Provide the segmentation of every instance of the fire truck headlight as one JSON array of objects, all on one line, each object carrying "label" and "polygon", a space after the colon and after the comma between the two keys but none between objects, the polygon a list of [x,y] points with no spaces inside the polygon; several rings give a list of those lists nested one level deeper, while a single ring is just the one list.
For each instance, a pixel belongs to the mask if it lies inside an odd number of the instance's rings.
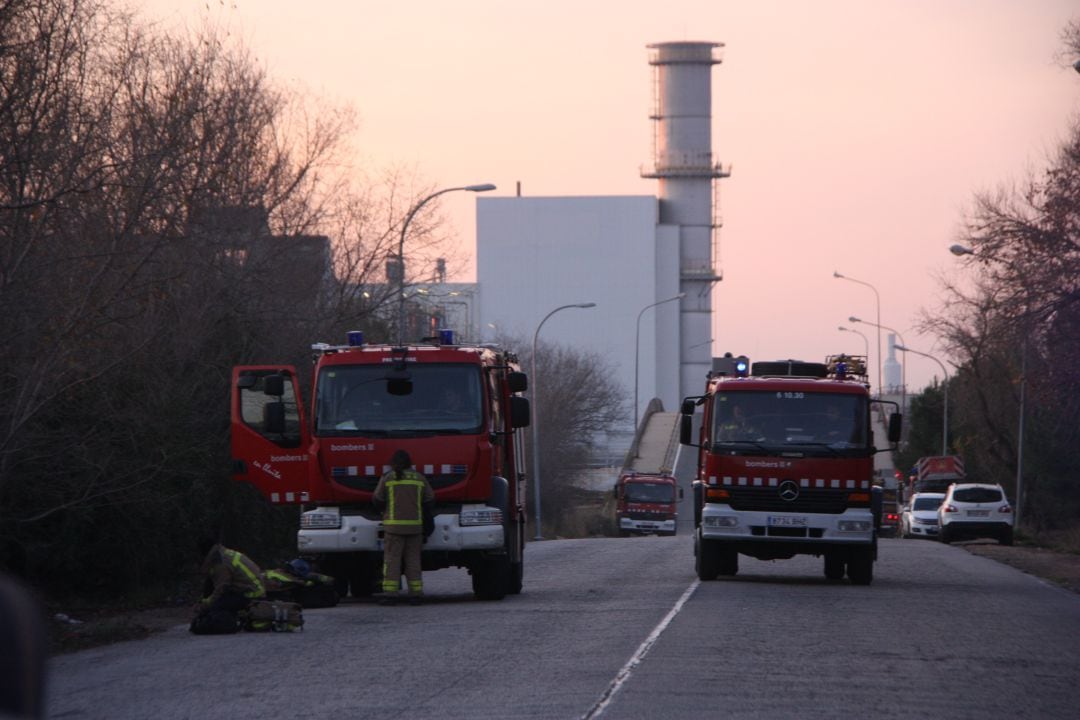
[{"label": "fire truck headlight", "polygon": [[703,525],[707,527],[722,528],[729,528],[738,526],[738,521],[737,517],[731,516],[709,516],[702,519]]},{"label": "fire truck headlight", "polygon": [[501,525],[503,521],[502,513],[499,509],[487,507],[481,507],[479,508],[463,508],[459,515],[459,525],[464,526],[493,525]]},{"label": "fire truck headlight", "polygon": [[341,527],[341,519],[339,513],[317,510],[302,513],[300,520],[300,529],[337,529]]},{"label": "fire truck headlight", "polygon": [[838,530],[849,532],[866,532],[870,530],[872,525],[870,521],[857,520],[843,520],[838,522]]}]

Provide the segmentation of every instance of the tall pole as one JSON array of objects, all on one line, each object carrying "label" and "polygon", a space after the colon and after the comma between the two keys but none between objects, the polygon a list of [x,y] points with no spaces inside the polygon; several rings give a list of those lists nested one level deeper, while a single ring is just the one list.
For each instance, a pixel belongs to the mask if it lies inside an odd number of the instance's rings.
[{"label": "tall pole", "polygon": [[943,363],[935,357],[926,353],[906,347],[902,345],[897,345],[896,348],[906,352],[912,352],[930,359],[937,363],[942,370],[944,376],[943,389],[943,436],[942,455],[948,455],[948,373]]},{"label": "tall pole", "polygon": [[833,278],[845,279],[858,284],[868,287],[874,292],[876,301],[876,311],[878,327],[877,336],[877,356],[879,388],[879,396],[883,395],[883,382],[881,348],[881,330],[880,321],[881,317],[880,308],[880,296],[876,288],[868,282],[849,277],[834,270]]},{"label": "tall pole", "polygon": [[400,273],[398,293],[399,297],[398,318],[398,347],[404,347],[405,306],[405,272],[404,245],[408,226],[419,210],[430,201],[443,194],[456,191],[484,192],[496,189],[494,184],[487,183],[455,187],[445,188],[435,192],[423,198],[411,208],[402,225],[398,248],[398,268]]},{"label": "tall pole", "polygon": [[643,314],[649,309],[665,303],[672,302],[685,297],[686,292],[682,292],[674,296],[658,301],[646,306],[638,313],[637,318],[635,340],[635,360],[634,373],[635,377],[634,386],[634,428],[635,438],[638,431],[638,419],[639,413],[638,404],[639,400],[638,395],[639,350],[640,324]]},{"label": "tall pole", "polygon": [[1026,331],[1022,347],[1018,429],[1017,451],[1016,490],[1016,511],[1014,517],[1014,526],[1019,527],[1020,523],[1022,503],[1022,483],[1023,451],[1025,424],[1025,400],[1027,341]]},{"label": "tall pole", "polygon": [[532,421],[533,482],[534,486],[535,519],[536,531],[534,540],[542,540],[541,523],[541,491],[539,449],[539,408],[538,379],[536,362],[537,354],[537,342],[540,331],[546,321],[557,312],[570,308],[588,308],[595,307],[596,303],[590,302],[564,305],[556,308],[548,313],[538,325],[534,334],[532,346],[531,371],[531,387],[534,409]]}]

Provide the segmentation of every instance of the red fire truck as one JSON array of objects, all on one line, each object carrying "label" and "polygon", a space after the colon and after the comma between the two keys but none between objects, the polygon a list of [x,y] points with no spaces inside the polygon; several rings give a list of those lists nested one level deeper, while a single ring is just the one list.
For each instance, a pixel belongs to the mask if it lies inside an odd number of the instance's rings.
[{"label": "red fire truck", "polygon": [[361,332],[353,331],[347,345],[313,344],[312,403],[307,411],[302,401],[299,377],[292,366],[246,366],[233,368],[231,430],[234,480],[252,483],[273,503],[302,504],[298,549],[337,579],[339,592],[350,590],[354,596],[370,595],[381,579],[382,525],[370,498],[395,449],[405,449],[433,487],[436,497],[435,531],[426,539],[422,556],[424,571],[454,566],[468,568],[477,598],[501,599],[522,589],[526,512],[522,429],[530,424],[528,400],[520,395],[528,385],[513,353],[490,346],[455,345],[451,331],[441,331],[437,342],[402,347],[364,344]]},{"label": "red fire truck", "polygon": [[[871,584],[877,545],[877,519],[872,507],[873,441],[871,426],[871,402],[886,402],[870,399],[864,357],[831,356],[823,363],[789,360],[751,363],[745,358],[718,358],[719,363],[708,376],[705,395],[685,398],[682,405],[681,443],[699,448],[697,472],[694,484],[696,572],[702,581],[737,574],[739,553],[763,560],[786,559],[802,553],[824,558],[824,576],[835,581],[847,575],[853,584]],[[900,438],[901,416],[895,411],[889,417],[888,440],[895,443]],[[692,443],[692,421],[697,406],[703,409],[698,443]]]},{"label": "red fire truck", "polygon": [[620,536],[624,537],[634,534],[676,535],[677,503],[682,496],[682,489],[678,487],[676,479],[671,474],[635,472],[622,472],[615,484],[616,510],[616,522]]}]

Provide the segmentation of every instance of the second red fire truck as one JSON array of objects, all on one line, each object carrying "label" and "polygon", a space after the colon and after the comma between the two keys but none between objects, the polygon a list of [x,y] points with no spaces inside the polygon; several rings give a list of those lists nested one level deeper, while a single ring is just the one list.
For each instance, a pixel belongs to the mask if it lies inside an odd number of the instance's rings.
[{"label": "second red fire truck", "polygon": [[[880,401],[870,399],[864,357],[831,356],[823,363],[792,360],[750,363],[745,357],[720,359],[708,377],[705,394],[684,399],[682,407],[681,443],[698,447],[697,475],[694,484],[696,573],[704,581],[737,574],[739,554],[765,560],[786,559],[802,553],[824,558],[824,576],[835,581],[847,576],[853,584],[871,584],[876,556],[878,513],[874,512],[872,495],[874,440],[871,429],[871,403]],[[894,411],[889,418],[888,441],[896,443],[900,437],[901,417]],[[697,406],[703,409],[697,442],[693,442],[692,422]]]}]

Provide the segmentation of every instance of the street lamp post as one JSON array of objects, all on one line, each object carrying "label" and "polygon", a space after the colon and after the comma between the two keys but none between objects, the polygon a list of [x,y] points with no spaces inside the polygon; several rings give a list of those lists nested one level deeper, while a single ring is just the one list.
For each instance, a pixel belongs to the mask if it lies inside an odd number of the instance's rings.
[{"label": "street lamp post", "polygon": [[637,316],[635,342],[635,373],[634,396],[634,432],[636,436],[638,429],[638,384],[639,350],[640,324],[643,315],[647,310],[662,304],[675,301],[685,297],[685,291],[674,296],[653,303],[642,308]]},{"label": "street lamp post", "polygon": [[[904,347],[907,344],[901,334],[897,330],[881,325],[862,320],[860,318],[852,316],[849,321],[855,323],[862,323],[874,325],[880,330],[882,329],[894,333],[900,340],[900,345],[894,345],[894,347],[899,349]],[[907,413],[906,400],[906,355],[901,365],[902,374],[901,383],[901,406],[902,412]]]},{"label": "street lamp post", "polygon": [[880,306],[880,296],[877,289],[870,283],[850,277],[834,271],[833,278],[845,279],[855,283],[863,285],[870,288],[875,293],[877,320],[879,324],[877,334],[877,360],[879,375],[879,395],[883,395],[883,381],[882,368],[880,322],[881,317]]},{"label": "street lamp post", "polygon": [[531,390],[534,408],[532,422],[533,482],[534,486],[535,518],[536,531],[534,540],[542,540],[541,523],[541,493],[539,449],[539,401],[536,363],[538,338],[540,331],[544,324],[551,316],[560,311],[571,308],[588,308],[595,307],[597,303],[587,302],[560,306],[549,312],[539,323],[534,334],[532,346],[531,371]]},{"label": "street lamp post", "polygon": [[413,218],[422,207],[435,198],[443,194],[456,191],[485,192],[497,189],[494,184],[487,183],[481,184],[444,188],[425,197],[411,208],[402,225],[398,248],[398,270],[400,274],[399,281],[398,336],[398,346],[404,346],[405,304],[405,274],[404,245],[408,226]]},{"label": "street lamp post", "polygon": [[905,352],[912,352],[930,359],[937,363],[942,370],[944,376],[943,389],[943,436],[942,455],[948,454],[948,373],[943,363],[933,356],[923,352],[909,348],[903,345],[897,345],[896,348]]}]

